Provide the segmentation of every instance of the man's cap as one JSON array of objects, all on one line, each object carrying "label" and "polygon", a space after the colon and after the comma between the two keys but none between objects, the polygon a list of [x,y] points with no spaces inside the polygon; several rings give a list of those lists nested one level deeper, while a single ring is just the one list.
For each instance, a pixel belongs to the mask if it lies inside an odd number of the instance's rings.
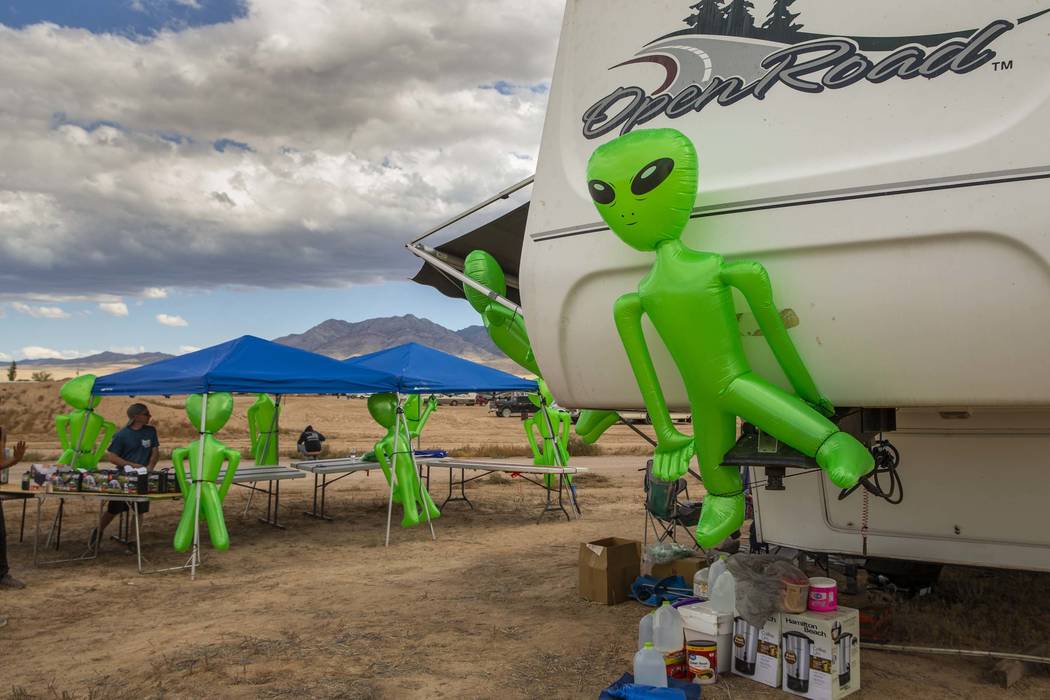
[{"label": "man's cap", "polygon": [[145,404],[139,403],[133,403],[127,409],[127,415],[129,420],[133,420],[137,416],[144,413],[149,413],[149,409]]}]

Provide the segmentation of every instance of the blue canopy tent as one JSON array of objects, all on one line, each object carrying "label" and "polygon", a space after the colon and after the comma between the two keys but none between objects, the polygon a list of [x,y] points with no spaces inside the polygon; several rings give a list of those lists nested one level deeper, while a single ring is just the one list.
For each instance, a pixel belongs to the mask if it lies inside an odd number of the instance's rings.
[{"label": "blue canopy tent", "polygon": [[[396,454],[401,439],[410,445],[410,439],[403,418],[402,394],[437,393],[459,393],[469,391],[538,391],[537,383],[416,343],[410,342],[401,345],[345,360],[346,365],[388,373],[396,377],[397,413],[394,450]],[[391,488],[388,512],[386,543],[389,543],[392,516],[393,492]],[[428,509],[424,508],[432,536],[436,538]],[[413,469],[417,469],[413,452],[410,448],[407,452],[413,465]]]},{"label": "blue canopy tent", "polygon": [[[288,394],[318,394],[371,393],[397,390],[397,380],[392,374],[364,367],[355,367],[322,355],[282,345],[246,334],[239,338],[194,352],[105,376],[96,380],[93,390],[94,395],[150,395],[203,394],[198,464],[203,462],[205,424],[209,392],[274,393],[277,397],[277,407],[266,440],[275,432],[281,396]],[[199,529],[200,480],[196,481],[197,514],[190,566],[193,575],[200,560]]]},{"label": "blue canopy tent", "polygon": [[459,393],[471,391],[521,391],[534,392],[538,390],[537,382],[494,369],[421,344],[411,342],[346,360],[344,364],[394,375],[397,381],[396,391],[403,394],[424,393]]}]

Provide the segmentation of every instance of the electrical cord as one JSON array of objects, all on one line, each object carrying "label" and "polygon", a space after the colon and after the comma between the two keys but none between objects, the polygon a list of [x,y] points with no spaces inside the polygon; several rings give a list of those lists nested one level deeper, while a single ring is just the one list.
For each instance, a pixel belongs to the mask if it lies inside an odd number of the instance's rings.
[{"label": "electrical cord", "polygon": [[[893,505],[899,504],[903,501],[904,493],[902,480],[897,470],[900,463],[900,453],[891,443],[880,436],[879,440],[873,443],[870,449],[875,462],[874,468],[859,480],[857,484],[848,489],[843,489],[838,496],[838,500],[843,500],[852,494],[857,488],[862,487],[873,496],[880,498]],[[888,479],[888,483],[884,487],[883,478]]]}]

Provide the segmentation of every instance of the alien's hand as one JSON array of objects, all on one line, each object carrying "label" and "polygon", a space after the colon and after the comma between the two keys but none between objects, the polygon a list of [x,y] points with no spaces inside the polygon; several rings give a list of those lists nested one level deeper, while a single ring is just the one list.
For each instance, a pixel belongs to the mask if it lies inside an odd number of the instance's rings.
[{"label": "alien's hand", "polygon": [[432,410],[436,409],[438,405],[438,401],[435,395],[431,395],[428,400],[428,405],[431,411]]},{"label": "alien's hand", "polygon": [[693,437],[674,431],[672,435],[660,438],[654,454],[654,462],[652,472],[653,476],[662,481],[674,481],[681,477],[688,471],[688,467],[694,453],[694,442]]}]

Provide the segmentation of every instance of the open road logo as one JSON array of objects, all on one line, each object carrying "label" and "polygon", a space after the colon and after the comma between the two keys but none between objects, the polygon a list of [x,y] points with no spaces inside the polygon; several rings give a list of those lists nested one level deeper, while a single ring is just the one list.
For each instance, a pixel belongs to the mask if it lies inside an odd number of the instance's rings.
[{"label": "open road logo", "polygon": [[[929,35],[890,37],[837,36],[807,33],[788,8],[795,0],[777,0],[764,23],[758,27],[750,13],[753,4],[748,0],[732,0],[721,6],[718,0],[702,0],[691,7],[696,12],[683,20],[690,28],[654,39],[629,59],[613,66],[609,70],[644,62],[664,68],[664,79],[649,92],[640,86],[619,87],[589,107],[583,114],[583,137],[593,139],[617,130],[622,134],[657,117],[675,119],[699,112],[712,103],[726,107],[749,97],[762,100],[778,83],[796,91],[812,93],[845,88],[858,82],[882,83],[892,79],[935,78],[947,73],[964,74],[990,63],[996,56],[991,44],[1013,28],[1050,12],[1048,8],[1015,21],[999,19],[980,28]],[[873,59],[867,52],[885,54]]]}]

